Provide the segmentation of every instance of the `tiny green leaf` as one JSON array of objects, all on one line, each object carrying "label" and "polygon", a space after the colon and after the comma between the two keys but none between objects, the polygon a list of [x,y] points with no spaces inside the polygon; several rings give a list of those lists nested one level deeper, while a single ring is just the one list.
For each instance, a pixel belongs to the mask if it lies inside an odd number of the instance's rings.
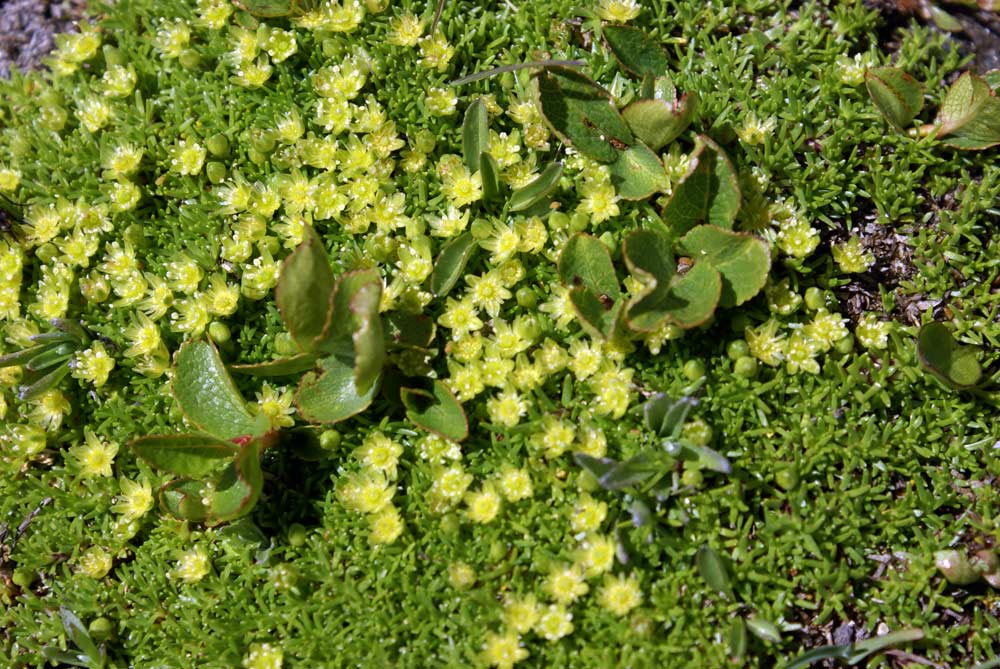
[{"label": "tiny green leaf", "polygon": [[741,194],[738,177],[728,157],[718,145],[706,136],[700,135],[696,139],[696,147],[691,156],[687,174],[674,188],[672,195],[662,213],[663,220],[681,236],[697,224],[708,223],[724,229],[731,229],[741,205]]},{"label": "tiny green leaf", "polygon": [[746,619],[746,624],[749,630],[756,636],[762,640],[772,643],[780,643],[781,639],[780,632],[775,624],[768,620],[754,616]]},{"label": "tiny green leaf", "polygon": [[464,272],[467,263],[477,245],[474,237],[469,232],[465,232],[444,244],[436,259],[434,268],[429,278],[429,290],[437,296],[444,296],[452,289]]},{"label": "tiny green leaf", "polygon": [[43,350],[32,357],[24,365],[25,370],[33,372],[43,370],[66,361],[72,357],[77,351],[79,344],[63,343],[53,345]]},{"label": "tiny green leaf", "polygon": [[69,640],[87,656],[92,663],[96,664],[101,659],[101,654],[97,646],[93,641],[87,629],[76,615],[71,610],[64,606],[59,606],[59,615],[65,631]]},{"label": "tiny green leaf", "polygon": [[354,297],[367,286],[381,291],[381,277],[376,269],[363,269],[346,272],[336,279],[327,310],[329,315],[324,332],[316,346],[325,353],[334,353],[346,360],[353,360],[355,355],[354,334],[361,326],[360,319],[374,317],[369,313],[356,315],[353,305]]},{"label": "tiny green leaf", "polygon": [[461,404],[442,381],[434,380],[431,392],[417,388],[400,388],[400,399],[406,408],[406,415],[415,425],[453,441],[463,441],[468,435],[468,422]]},{"label": "tiny green leaf", "polygon": [[684,273],[676,275],[671,281],[669,294],[664,308],[669,312],[671,321],[680,327],[686,329],[697,327],[707,321],[714,313],[720,298],[722,287],[721,275],[715,269],[706,263],[696,263]]},{"label": "tiny green leaf", "polygon": [[638,139],[654,150],[658,150],[676,139],[690,124],[696,115],[698,98],[695,93],[690,93],[677,100],[669,101],[657,99],[641,99],[633,102],[623,109],[622,116]]},{"label": "tiny green leaf", "polygon": [[955,340],[947,326],[939,322],[932,322],[923,326],[918,334],[917,347],[918,357],[924,369],[951,387],[959,390],[973,388],[979,383],[982,377],[982,369],[976,357],[976,348],[971,346],[963,346]]},{"label": "tiny green leaf", "polygon": [[311,226],[306,226],[303,241],[288,257],[283,263],[278,284],[275,291],[275,301],[286,327],[299,347],[305,352],[313,351],[326,325],[330,297],[334,283],[329,261],[322,241]]},{"label": "tiny green leaf", "polygon": [[642,77],[648,75],[654,77],[658,77],[665,74],[669,68],[669,62],[666,53],[657,41],[641,29],[622,25],[605,25],[602,29],[603,37],[609,48],[624,69],[635,76]]},{"label": "tiny green leaf", "polygon": [[670,286],[670,282],[675,270],[675,262],[670,241],[666,236],[658,231],[639,229],[630,233],[623,242],[622,255],[629,270],[642,285],[642,289],[630,299],[625,309],[625,319],[631,329],[643,332],[651,332],[657,330],[669,316],[668,306]]},{"label": "tiny green leaf", "polygon": [[269,420],[262,414],[252,415],[226,369],[214,345],[205,341],[191,341],[181,347],[175,357],[175,371],[172,385],[174,395],[182,411],[196,427],[220,439],[228,440],[241,436],[260,436],[269,430]]},{"label": "tiny green leaf", "polygon": [[697,551],[696,562],[698,570],[703,579],[715,590],[732,598],[732,591],[729,573],[721,555],[711,547],[704,545]]},{"label": "tiny green leaf", "polygon": [[1000,69],[994,69],[984,74],[983,78],[993,91],[996,92],[1000,89]]},{"label": "tiny green leaf", "polygon": [[728,459],[720,453],[709,447],[694,444],[685,441],[669,442],[677,448],[669,449],[675,456],[684,460],[697,462],[703,467],[719,473],[728,474],[732,473],[732,466]]},{"label": "tiny green leaf", "polygon": [[360,394],[367,392],[377,380],[382,370],[385,359],[385,345],[381,318],[379,314],[382,287],[381,280],[360,284],[351,299],[350,308],[355,324],[355,329],[352,336],[355,354],[354,361],[355,385]]},{"label": "tiny green leaf", "polygon": [[263,485],[263,478],[260,466],[260,442],[252,440],[242,447],[237,457],[222,473],[216,483],[212,495],[206,524],[213,525],[232,520],[248,513],[254,506],[259,498]]},{"label": "tiny green leaf", "polygon": [[464,118],[462,132],[462,151],[466,166],[471,174],[480,170],[480,158],[483,152],[488,151],[489,145],[488,122],[488,113],[485,103],[482,98],[478,98],[467,108]]},{"label": "tiny green leaf", "polygon": [[336,356],[332,355],[320,361],[322,371],[318,373],[309,373],[303,377],[296,394],[296,404],[302,417],[307,421],[323,423],[337,423],[355,415],[369,406],[377,390],[378,384],[374,384],[364,393],[359,392],[355,384],[355,378],[353,367],[341,361]]},{"label": "tiny green leaf", "polygon": [[627,200],[642,200],[668,187],[668,179],[662,163],[656,153],[640,141],[619,152],[618,157],[609,167],[611,179],[618,195]]},{"label": "tiny green leaf", "polygon": [[155,467],[180,476],[193,477],[203,477],[220,467],[220,460],[234,457],[240,449],[231,442],[218,439],[208,435],[188,434],[148,436],[132,441],[129,445],[137,455]]},{"label": "tiny green leaf", "polygon": [[710,225],[702,225],[691,229],[681,240],[682,248],[697,263],[709,263],[722,277],[722,288],[719,303],[722,307],[739,306],[754,296],[764,287],[770,267],[770,252],[766,242],[750,234],[733,232]]},{"label": "tiny green leaf", "polygon": [[479,164],[483,193],[483,200],[486,202],[492,202],[500,199],[500,168],[495,158],[488,151],[483,151],[480,155]]},{"label": "tiny green leaf", "polygon": [[433,318],[425,314],[412,314],[400,311],[390,311],[387,316],[392,329],[392,336],[394,343],[407,346],[426,347],[430,345],[434,338],[436,330],[436,326]]},{"label": "tiny green leaf", "polygon": [[26,364],[30,360],[35,356],[44,351],[49,349],[50,345],[38,345],[16,351],[0,356],[0,368]]},{"label": "tiny green leaf", "polygon": [[742,618],[734,617],[728,633],[727,638],[731,656],[738,659],[745,656],[747,648],[747,627]]},{"label": "tiny green leaf", "polygon": [[923,86],[910,75],[893,66],[867,69],[864,76],[867,89],[876,107],[885,119],[896,128],[902,130],[912,122],[923,106]]},{"label": "tiny green leaf", "polygon": [[955,148],[970,150],[981,150],[1000,144],[1000,99],[984,79],[966,71],[951,87],[940,108],[936,122],[939,126],[937,136],[942,142]]},{"label": "tiny green leaf", "polygon": [[573,146],[582,153],[600,162],[609,163],[616,160],[621,149],[632,144],[634,137],[615,107],[609,93],[584,75],[566,68],[553,67],[541,71],[534,76],[535,87],[542,116],[552,131],[563,141]]},{"label": "tiny green leaf", "polygon": [[509,210],[516,212],[525,210],[544,200],[556,188],[563,171],[563,165],[560,161],[549,164],[536,179],[522,188],[513,191],[509,200]]}]

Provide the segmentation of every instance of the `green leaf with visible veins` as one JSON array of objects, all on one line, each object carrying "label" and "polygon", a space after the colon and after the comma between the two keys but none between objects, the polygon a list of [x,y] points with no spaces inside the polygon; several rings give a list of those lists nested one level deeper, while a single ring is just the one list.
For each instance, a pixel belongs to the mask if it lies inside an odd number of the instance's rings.
[{"label": "green leaf with visible veins", "polygon": [[191,341],[181,347],[175,357],[175,368],[172,386],[174,395],[183,412],[196,427],[220,439],[227,440],[242,436],[261,436],[269,430],[269,420],[262,414],[252,415],[232,380],[215,347],[206,341]]},{"label": "green leaf with visible veins", "polygon": [[699,135],[696,141],[696,147],[691,156],[689,170],[680,183],[675,186],[670,199],[662,212],[662,219],[681,236],[696,225],[706,223],[730,230],[741,206],[741,194],[737,175],[729,159],[721,148],[707,136]]},{"label": "green leaf with visible veins", "polygon": [[322,241],[311,226],[306,226],[303,242],[293,251],[283,263],[278,284],[275,290],[275,302],[285,325],[301,350],[305,352],[313,351],[327,324],[329,303],[334,281],[328,258]]},{"label": "green leaf with visible veins", "polygon": [[707,263],[720,273],[722,280],[722,289],[719,305],[723,307],[738,306],[754,296],[764,287],[770,267],[770,253],[766,242],[750,234],[733,232],[709,225],[702,225],[692,229],[681,240],[682,249],[697,263]]},{"label": "green leaf with visible veins", "polygon": [[404,387],[400,389],[400,398],[406,409],[407,417],[415,424],[422,428],[456,442],[464,440],[468,435],[468,422],[463,407],[443,382],[434,380],[431,392],[418,388],[410,388]]},{"label": "green leaf with visible veins", "polygon": [[189,434],[148,436],[132,441],[129,445],[137,455],[157,468],[180,476],[199,477],[209,474],[220,466],[220,460],[233,458],[240,450],[233,442],[215,438],[209,435]]}]

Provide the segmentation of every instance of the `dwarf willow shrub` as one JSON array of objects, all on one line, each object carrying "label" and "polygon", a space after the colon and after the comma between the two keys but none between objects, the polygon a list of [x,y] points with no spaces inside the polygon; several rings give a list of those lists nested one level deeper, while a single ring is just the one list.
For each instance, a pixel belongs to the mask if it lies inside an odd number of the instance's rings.
[{"label": "dwarf willow shrub", "polygon": [[[988,611],[973,632],[929,620],[927,610],[979,602],[975,594],[944,592],[932,558],[952,524],[968,544],[987,544],[997,493],[979,483],[982,455],[995,436],[991,413],[925,382],[907,333],[878,310],[848,322],[834,293],[876,262],[861,238],[863,220],[913,225],[923,204],[916,182],[947,192],[958,180],[933,138],[888,134],[864,87],[864,70],[889,62],[873,48],[875,15],[857,4],[797,9],[763,0],[736,9],[704,3],[601,1],[581,10],[562,0],[495,7],[449,2],[432,34],[432,6],[379,2],[123,0],[59,43],[46,75],[16,74],[0,86],[0,191],[24,210],[0,243],[2,509],[12,520],[31,519],[1,554],[3,650],[16,666],[43,666],[47,658],[106,666],[569,666],[723,665],[731,655],[765,667],[813,645],[827,622],[853,620],[870,632],[883,623],[942,663],[985,654],[999,625]],[[931,88],[960,64],[939,40],[915,29],[902,42],[898,63]],[[1000,177],[987,152],[956,159],[984,176],[963,195],[975,213],[993,208]],[[929,258],[939,235],[979,240],[977,224],[956,211],[918,241]],[[969,267],[986,270],[993,248],[988,241],[962,249]],[[950,272],[929,270],[922,288],[940,295],[953,289]],[[971,323],[991,298],[977,293],[956,307]],[[883,645],[860,642],[828,656],[852,657]],[[873,579],[871,554],[890,565]],[[974,510],[956,522],[949,508]],[[817,31],[813,10],[832,28]]]}]

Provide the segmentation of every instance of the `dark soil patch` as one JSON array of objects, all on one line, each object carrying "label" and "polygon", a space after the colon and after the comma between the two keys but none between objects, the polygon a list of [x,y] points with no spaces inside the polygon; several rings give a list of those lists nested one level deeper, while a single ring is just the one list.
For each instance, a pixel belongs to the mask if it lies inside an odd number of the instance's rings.
[{"label": "dark soil patch", "polygon": [[54,35],[61,32],[72,32],[77,21],[83,17],[86,0],[57,0],[50,2],[43,0],[0,0],[0,77],[10,77],[11,66],[22,70],[37,69],[41,64],[41,60],[54,49]]}]

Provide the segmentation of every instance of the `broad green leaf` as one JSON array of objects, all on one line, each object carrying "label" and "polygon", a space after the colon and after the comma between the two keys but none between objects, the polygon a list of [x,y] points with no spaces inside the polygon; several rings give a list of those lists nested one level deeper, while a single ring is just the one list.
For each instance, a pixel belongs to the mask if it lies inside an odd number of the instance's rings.
[{"label": "broad green leaf", "polygon": [[619,463],[611,458],[599,458],[580,452],[575,452],[572,457],[576,463],[599,480]]},{"label": "broad green leaf", "polygon": [[462,132],[462,151],[466,166],[471,174],[480,170],[480,158],[483,152],[488,151],[489,145],[488,122],[488,113],[485,103],[482,98],[478,98],[467,108],[464,118]]},{"label": "broad green leaf", "polygon": [[318,373],[310,373],[304,376],[296,394],[296,404],[302,417],[309,422],[334,423],[342,421],[355,415],[368,407],[377,391],[378,383],[373,384],[366,393],[360,393],[356,387],[353,367],[340,361],[336,356],[332,355],[319,361],[323,370]]},{"label": "broad green leaf", "polygon": [[607,247],[598,238],[579,232],[566,242],[558,262],[558,270],[561,281],[566,285],[572,287],[585,287],[598,294],[604,294],[617,301],[621,295],[618,279]]},{"label": "broad green leaf", "polygon": [[865,639],[854,644],[851,654],[847,657],[847,662],[852,665],[857,664],[871,655],[889,647],[904,643],[921,640],[925,637],[922,628],[910,628]]},{"label": "broad green leaf", "polygon": [[698,550],[696,557],[696,565],[701,576],[713,589],[732,598],[732,590],[729,573],[725,563],[720,554],[712,548],[706,545]]},{"label": "broad green leaf", "polygon": [[306,226],[303,241],[283,263],[278,284],[275,291],[275,302],[289,332],[302,351],[309,352],[315,350],[329,317],[328,313],[330,296],[334,286],[334,281],[329,261],[322,241],[311,226]]},{"label": "broad green leaf", "polygon": [[615,107],[610,94],[584,75],[566,68],[550,68],[540,71],[534,78],[541,113],[547,124],[560,139],[576,148],[580,152],[600,162],[607,163],[615,161],[620,150],[632,144],[634,138]]},{"label": "broad green leaf", "polygon": [[643,332],[651,332],[657,330],[669,316],[668,306],[670,282],[675,270],[675,262],[672,249],[672,245],[666,236],[658,231],[639,229],[630,233],[623,242],[622,255],[629,270],[643,285],[642,290],[630,299],[625,309],[625,319],[631,329]]},{"label": "broad green leaf", "polygon": [[16,351],[0,356],[0,368],[22,365],[26,364],[30,359],[48,349],[51,345],[38,345]]},{"label": "broad green leaf", "polygon": [[380,280],[360,285],[352,296],[350,308],[356,325],[353,335],[355,384],[358,391],[363,394],[371,388],[381,373],[385,360],[385,347],[381,316],[379,312],[382,287]]},{"label": "broad green leaf", "polygon": [[599,485],[608,490],[619,490],[640,485],[654,476],[664,471],[664,464],[654,453],[641,453],[617,464],[599,478]]},{"label": "broad green leaf", "polygon": [[643,408],[645,425],[659,437],[676,439],[680,434],[689,412],[698,404],[697,398],[686,396],[674,400],[664,393],[658,393],[645,403]]},{"label": "broad green leaf", "polygon": [[841,644],[839,645],[827,645],[814,648],[802,654],[795,658],[787,665],[787,669],[802,669],[822,660],[827,659],[847,659],[852,647],[850,644]]},{"label": "broad green leaf", "polygon": [[690,125],[696,114],[698,98],[696,94],[690,92],[677,100],[669,101],[657,99],[641,99],[633,102],[623,109],[622,115],[628,125],[637,138],[654,150],[658,150],[676,139]]},{"label": "broad green leaf", "polygon": [[696,263],[683,274],[676,275],[671,281],[669,295],[665,306],[670,315],[670,320],[683,329],[687,329],[699,326],[708,320],[714,313],[721,295],[722,283],[719,273],[707,263]]},{"label": "broad green leaf", "polygon": [[85,329],[77,322],[72,320],[59,318],[54,318],[49,321],[52,326],[72,337],[72,339],[81,343],[89,343],[91,338]]},{"label": "broad green leaf", "polygon": [[929,3],[926,8],[931,19],[939,29],[949,32],[962,32],[964,29],[963,25],[953,16],[935,4]]},{"label": "broad green leaf", "polygon": [[258,441],[252,440],[243,446],[235,460],[224,470],[215,484],[206,521],[207,525],[214,525],[234,519],[246,514],[253,508],[259,498],[263,485],[263,480],[260,464],[260,445]]},{"label": "broad green leaf", "polygon": [[242,436],[260,436],[269,430],[269,420],[262,414],[252,415],[226,369],[214,345],[205,341],[191,341],[181,347],[175,357],[175,368],[172,386],[175,397],[185,415],[197,428],[223,440],[228,440]]},{"label": "broad green leaf", "polygon": [[1000,99],[984,79],[966,71],[951,87],[940,108],[936,122],[939,126],[937,136],[943,143],[956,148],[970,150],[981,150],[1000,144]]},{"label": "broad green leaf", "polygon": [[742,618],[734,617],[727,635],[727,640],[729,647],[730,656],[739,659],[745,656],[747,648],[747,628]]},{"label": "broad green leaf", "polygon": [[335,353],[346,360],[353,359],[354,353],[353,336],[359,325],[351,307],[354,296],[364,286],[377,284],[381,290],[381,277],[376,269],[363,269],[346,272],[336,279],[330,296],[327,311],[329,315],[325,329],[317,345],[318,349],[325,353]]},{"label": "broad green leaf", "polygon": [[54,344],[35,355],[23,365],[25,370],[33,372],[43,370],[66,361],[70,359],[77,351],[79,345],[70,343]]},{"label": "broad green leaf", "polygon": [[719,306],[728,307],[741,305],[759,292],[765,284],[770,267],[770,252],[766,242],[750,234],[733,232],[709,225],[702,225],[692,229],[681,239],[681,244],[686,253],[697,263],[707,263],[720,273],[722,280],[722,290],[719,301]]},{"label": "broad green leaf", "polygon": [[41,651],[43,656],[47,659],[58,664],[62,664],[93,669],[94,666],[86,653],[69,651],[64,651],[52,646],[45,646]]},{"label": "broad green leaf", "polygon": [[406,410],[406,414],[410,421],[424,429],[456,442],[464,440],[468,435],[468,422],[461,404],[442,381],[434,380],[431,392],[417,388],[400,388],[400,398]]},{"label": "broad green leaf", "polygon": [[479,167],[483,192],[483,200],[486,202],[492,202],[500,199],[500,168],[495,158],[488,151],[484,151],[480,154]]},{"label": "broad green leaf", "polygon": [[426,347],[432,343],[437,329],[433,318],[425,314],[412,314],[400,311],[392,311],[387,314],[391,329],[391,335],[394,343],[405,346]]},{"label": "broad green leaf", "polygon": [[563,171],[563,164],[559,162],[549,163],[537,178],[522,188],[513,191],[509,200],[510,211],[516,212],[525,210],[544,200],[556,188]]},{"label": "broad green leaf", "polygon": [[233,4],[254,16],[265,18],[271,18],[288,16],[294,12],[298,4],[293,0],[233,0]]},{"label": "broad green leaf", "polygon": [[188,479],[177,479],[167,483],[161,487],[158,494],[162,510],[178,519],[194,522],[202,522],[209,516],[209,509],[203,500],[208,490],[204,481]]},{"label": "broad green leaf", "polygon": [[897,129],[902,130],[909,126],[923,107],[923,86],[909,74],[897,68],[891,67],[881,67],[866,70],[864,75],[866,87],[876,107],[885,119]]},{"label": "broad green leaf", "polygon": [[672,453],[677,457],[684,460],[697,462],[703,467],[719,473],[728,474],[732,473],[732,468],[731,464],[725,456],[711,448],[683,441],[677,442],[669,442],[676,446],[676,453]]},{"label": "broad green leaf", "polygon": [[97,646],[93,641],[87,629],[73,611],[64,606],[59,606],[59,614],[61,622],[69,640],[78,648],[95,664],[101,659],[101,654]]},{"label": "broad green leaf", "polygon": [[298,374],[313,369],[320,355],[316,353],[301,353],[294,356],[283,358],[261,363],[238,365],[230,365],[229,370],[252,376],[282,376]]},{"label": "broad green leaf", "polygon": [[725,229],[731,229],[741,205],[741,195],[737,175],[729,159],[718,145],[706,136],[698,135],[696,146],[691,156],[687,174],[674,188],[671,196],[662,213],[663,220],[681,236],[696,225],[706,223]]},{"label": "broad green leaf", "polygon": [[918,358],[925,369],[951,387],[958,389],[968,389],[976,386],[982,378],[982,370],[976,356],[976,348],[971,346],[963,346],[955,340],[947,326],[939,322],[932,322],[922,327],[918,335],[917,348]]},{"label": "broad green leaf", "polygon": [[64,378],[69,374],[69,364],[64,364],[56,367],[51,371],[38,378],[33,378],[26,384],[19,386],[18,391],[18,398],[23,401],[30,401],[40,396],[48,390],[54,387]]},{"label": "broad green leaf", "polygon": [[619,152],[617,160],[609,165],[610,177],[618,195],[627,200],[641,200],[665,189],[669,184],[666,173],[658,156],[648,147],[640,141]]},{"label": "broad green leaf", "polygon": [[569,287],[570,300],[578,314],[584,327],[594,336],[609,339],[613,337],[623,308],[618,280],[609,252],[602,242],[596,238],[581,233],[575,235],[568,240],[559,259],[558,269],[562,282]]},{"label": "broad green leaf", "polygon": [[477,244],[471,233],[465,232],[450,240],[442,246],[429,279],[428,287],[433,294],[440,297],[448,294],[463,274],[466,266]]},{"label": "broad green leaf", "polygon": [[780,631],[774,623],[768,620],[753,616],[746,619],[746,625],[753,634],[762,640],[772,643],[780,643],[781,639]]},{"label": "broad green leaf", "polygon": [[137,455],[155,467],[180,476],[197,478],[205,476],[218,468],[222,459],[231,459],[239,452],[239,448],[232,442],[218,439],[209,435],[188,434],[146,436],[133,441],[129,445]]},{"label": "broad green leaf", "polygon": [[995,69],[984,74],[983,77],[986,82],[995,93],[1000,89],[1000,69]]},{"label": "broad green leaf", "polygon": [[669,68],[669,63],[666,52],[657,41],[641,29],[622,25],[605,25],[601,30],[606,43],[622,67],[630,73],[639,77],[648,76],[657,77],[665,74]]}]

